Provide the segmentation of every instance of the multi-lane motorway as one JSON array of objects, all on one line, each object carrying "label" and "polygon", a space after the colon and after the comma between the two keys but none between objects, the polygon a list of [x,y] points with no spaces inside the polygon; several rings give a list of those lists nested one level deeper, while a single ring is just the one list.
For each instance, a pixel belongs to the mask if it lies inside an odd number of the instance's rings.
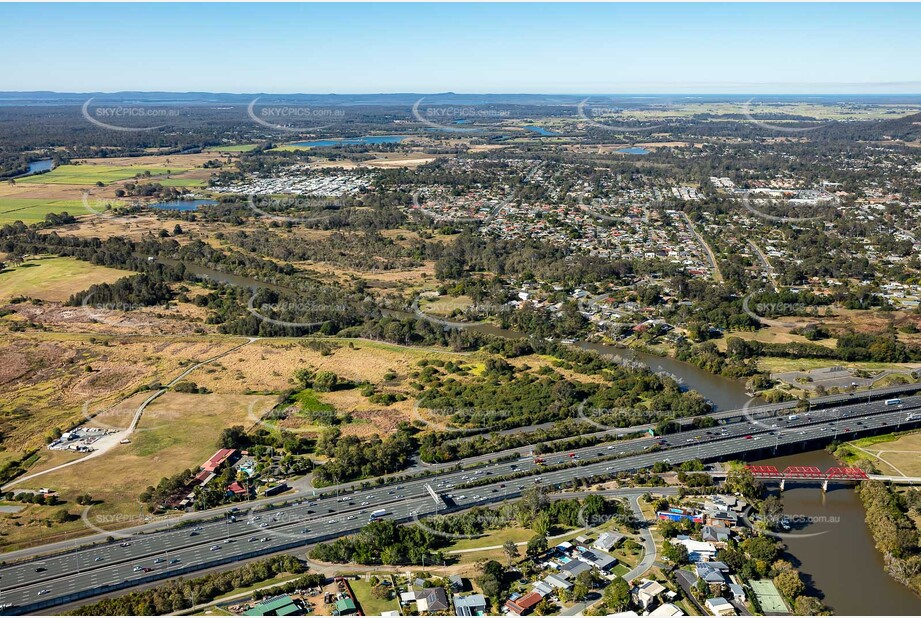
[{"label": "multi-lane motorway", "polygon": [[[477,457],[473,468],[438,470],[435,474],[368,489],[326,490],[328,495],[309,499],[301,497],[296,502],[266,510],[241,508],[231,516],[136,534],[130,529],[120,531],[112,542],[16,563],[0,568],[0,606],[11,605],[5,612],[24,613],[162,579],[331,539],[356,531],[367,523],[371,511],[386,508],[388,518],[408,522],[425,515],[517,498],[524,490],[535,485],[561,487],[576,479],[646,468],[661,460],[674,464],[698,458],[706,460],[726,459],[757,451],[766,452],[811,441],[841,438],[921,424],[921,396],[902,396],[901,404],[887,404],[880,398],[869,403],[866,397],[839,396],[825,400],[826,407],[805,412],[792,412],[787,405],[761,406],[755,414],[751,411],[720,414],[723,424],[707,429],[689,429],[667,436],[622,440],[545,456],[543,465],[537,464],[520,448],[520,457],[491,462]],[[434,500],[425,485],[429,485],[445,502]],[[878,391],[877,397],[888,397],[896,391]],[[570,464],[556,470],[557,464]]]}]

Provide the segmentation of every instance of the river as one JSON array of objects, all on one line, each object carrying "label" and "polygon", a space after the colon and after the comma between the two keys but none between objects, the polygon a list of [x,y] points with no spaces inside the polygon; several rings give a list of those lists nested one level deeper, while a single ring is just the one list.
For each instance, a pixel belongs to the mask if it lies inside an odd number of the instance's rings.
[{"label": "river", "polygon": [[[753,399],[746,393],[743,381],[712,374],[689,363],[671,358],[600,343],[581,342],[574,344],[583,349],[593,351],[611,357],[644,364],[654,371],[667,374],[688,390],[695,390],[705,397],[712,404],[714,411],[741,409],[750,401],[757,406],[766,402],[758,398]],[[521,333],[497,327],[490,324],[472,324],[465,327],[485,334],[515,339],[525,337]]]},{"label": "river", "polygon": [[[865,521],[865,510],[852,485],[830,485],[827,493],[823,493],[817,483],[787,483],[781,496],[785,512],[792,522],[802,521],[782,541],[788,546],[786,556],[802,573],[813,594],[824,597],[824,602],[838,614],[851,615],[921,615],[921,598],[885,573],[882,556],[876,547]],[[788,466],[816,466],[824,470],[839,465],[831,455],[822,449],[755,462],[761,465],[772,465],[782,470]]]},{"label": "river", "polygon": [[[668,357],[662,357],[651,354],[599,343],[580,342],[576,344],[583,349],[597,352],[608,356],[644,364],[654,371],[667,374],[681,384],[683,388],[696,391],[709,400],[715,411],[741,409],[752,399],[745,392],[744,383],[740,380],[712,374],[691,364]],[[192,263],[186,263],[186,269],[195,275],[227,284],[251,288],[263,287],[280,292],[295,290],[245,277],[226,273]],[[502,328],[487,323],[469,324],[463,327],[484,334],[514,339],[526,337],[522,333]],[[412,313],[387,309],[386,314],[402,317],[414,317]],[[160,257],[159,262],[175,266],[179,264],[178,260]],[[755,398],[751,403],[762,404],[763,400]]]}]

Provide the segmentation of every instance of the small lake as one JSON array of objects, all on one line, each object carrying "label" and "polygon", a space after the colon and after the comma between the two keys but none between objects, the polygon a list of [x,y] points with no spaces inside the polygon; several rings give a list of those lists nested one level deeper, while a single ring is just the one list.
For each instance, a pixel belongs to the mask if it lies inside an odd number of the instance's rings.
[{"label": "small lake", "polygon": [[616,150],[615,152],[623,154],[640,155],[647,155],[651,151],[638,147],[630,147]]},{"label": "small lake", "polygon": [[201,206],[218,204],[216,200],[200,199],[194,200],[175,200],[153,203],[148,206],[160,210],[185,211],[195,211]]},{"label": "small lake", "polygon": [[11,179],[22,178],[33,175],[50,171],[54,168],[52,159],[42,159],[44,160],[34,161],[29,163],[27,172],[11,177]]},{"label": "small lake", "polygon": [[50,171],[53,169],[53,163],[52,159],[43,159],[45,160],[36,161],[29,163],[29,169],[28,174],[33,174]]},{"label": "small lake", "polygon": [[556,136],[560,134],[547,129],[543,127],[535,126],[525,126],[524,128],[529,131],[536,133],[542,136]]},{"label": "small lake", "polygon": [[367,136],[355,138],[339,138],[311,141],[295,142],[290,145],[301,147],[335,147],[351,145],[368,145],[398,143],[402,142],[407,136],[392,135],[386,136]]}]

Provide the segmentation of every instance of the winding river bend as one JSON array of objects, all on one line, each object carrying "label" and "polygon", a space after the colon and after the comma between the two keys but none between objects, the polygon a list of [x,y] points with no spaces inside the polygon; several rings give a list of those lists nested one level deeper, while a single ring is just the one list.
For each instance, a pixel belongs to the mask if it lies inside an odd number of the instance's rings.
[{"label": "winding river bend", "polygon": [[[711,402],[715,410],[741,409],[751,398],[746,394],[743,381],[712,374],[688,363],[670,358],[599,343],[581,342],[575,344],[583,349],[590,350],[629,361],[645,364],[654,371],[666,373],[688,389],[695,390],[700,393]],[[266,288],[281,292],[285,291],[298,292],[289,289],[250,278],[227,273],[192,263],[185,263],[186,270],[200,277],[231,285],[252,288]],[[484,323],[465,325],[464,328],[491,335],[514,339],[523,338],[525,334]],[[174,266],[178,265],[181,261],[161,256],[157,258],[158,262]],[[388,314],[405,317],[413,317],[413,313],[391,310],[387,310]],[[757,399],[754,403],[764,403]]]}]

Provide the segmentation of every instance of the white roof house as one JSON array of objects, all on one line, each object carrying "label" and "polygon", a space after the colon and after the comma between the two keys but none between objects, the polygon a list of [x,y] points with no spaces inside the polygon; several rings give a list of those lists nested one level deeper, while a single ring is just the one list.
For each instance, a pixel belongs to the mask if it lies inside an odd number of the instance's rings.
[{"label": "white roof house", "polygon": [[708,609],[716,616],[735,616],[736,612],[733,605],[723,597],[715,597],[717,598],[707,599],[705,603]]},{"label": "white roof house", "polygon": [[685,615],[683,611],[672,603],[665,603],[649,613],[648,616],[653,616],[657,617],[670,618]]},{"label": "white roof house", "polygon": [[684,535],[679,535],[678,537],[669,541],[670,543],[675,544],[684,545],[688,551],[690,559],[695,562],[702,561],[709,561],[716,555],[717,549],[713,543],[694,540]]},{"label": "white roof house", "polygon": [[614,532],[603,532],[594,543],[592,547],[603,551],[607,551],[618,544],[618,543],[626,537],[622,534]]}]

